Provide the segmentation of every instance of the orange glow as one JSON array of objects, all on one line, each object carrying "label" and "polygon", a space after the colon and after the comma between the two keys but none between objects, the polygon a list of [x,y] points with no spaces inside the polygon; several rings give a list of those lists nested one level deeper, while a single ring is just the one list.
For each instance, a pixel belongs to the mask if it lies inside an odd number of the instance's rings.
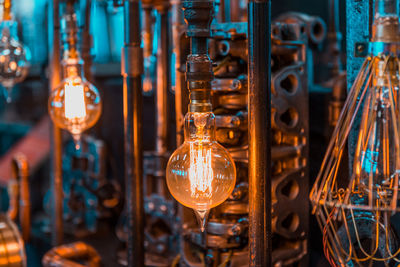
[{"label": "orange glow", "polygon": [[212,193],[213,170],[211,165],[212,159],[211,152],[211,148],[204,150],[202,144],[196,148],[192,142],[190,145],[190,159],[189,176],[191,193],[192,197],[196,197],[197,191],[201,191],[203,196],[207,196],[211,198]]},{"label": "orange glow", "polygon": [[74,85],[70,82],[65,85],[65,117],[68,119],[73,120],[77,120],[84,119],[86,115],[85,101],[84,94],[84,89],[83,85]]}]

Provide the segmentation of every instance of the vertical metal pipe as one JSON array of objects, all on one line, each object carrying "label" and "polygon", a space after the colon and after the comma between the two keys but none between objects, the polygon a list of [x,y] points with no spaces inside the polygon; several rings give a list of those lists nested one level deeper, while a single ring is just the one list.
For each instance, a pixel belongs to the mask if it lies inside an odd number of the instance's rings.
[{"label": "vertical metal pipe", "polygon": [[3,20],[11,20],[12,18],[11,11],[12,5],[12,1],[10,0],[4,0],[3,3]]},{"label": "vertical metal pipe", "polygon": [[171,55],[170,46],[169,7],[168,5],[165,4],[157,9],[159,13],[158,19],[159,19],[160,32],[159,37],[159,44],[157,52],[157,79],[156,102],[156,151],[159,155],[163,155],[167,152],[168,146],[167,139],[168,141],[168,91],[170,87],[170,53]]},{"label": "vertical metal pipe", "polygon": [[85,17],[85,23],[83,27],[82,38],[82,58],[84,62],[84,67],[83,65],[84,70],[85,78],[90,81],[93,81],[92,78],[91,68],[92,64],[92,57],[90,53],[91,47],[91,40],[90,30],[91,12],[92,0],[86,0],[85,3],[84,11]]},{"label": "vertical metal pipe", "polygon": [[[61,129],[52,124],[53,136],[51,142],[52,150],[52,154],[51,158],[52,164],[51,184],[52,192],[52,244],[54,246],[60,245],[63,241],[63,200],[62,177],[62,134]],[[61,82],[60,47],[60,35],[59,12],[59,0],[49,1],[49,21],[53,28],[53,38],[49,56],[50,73],[49,82],[49,89],[52,90]]]},{"label": "vertical metal pipe", "polygon": [[183,143],[183,128],[184,114],[186,114],[187,103],[184,104],[184,102],[187,98],[186,96],[187,92],[184,87],[185,83],[184,74],[180,68],[182,63],[182,56],[181,54],[182,46],[180,29],[182,25],[183,19],[183,13],[181,9],[181,0],[171,0],[172,14],[172,37],[173,35],[172,45],[175,57],[175,103],[176,125],[176,145],[178,146]]},{"label": "vertical metal pipe", "polygon": [[249,137],[249,266],[271,266],[271,156],[271,80],[271,68],[270,64],[271,52],[271,34],[270,30],[271,18],[270,8],[271,4],[270,0],[250,0],[248,6],[248,75],[249,79],[248,83]]},{"label": "vertical metal pipe", "polygon": [[153,7],[151,4],[147,4],[143,3],[142,7],[144,16],[144,21],[143,32],[142,34],[144,51],[143,51],[145,59],[146,58],[152,56],[153,52],[153,35],[154,37],[153,28]]},{"label": "vertical metal pipe", "polygon": [[125,174],[126,199],[128,226],[127,261],[129,267],[135,266],[140,267],[144,266],[144,224],[143,189],[143,179],[142,175],[143,171],[142,134],[142,85],[143,63],[143,52],[141,48],[140,0],[125,0],[124,5],[124,46],[122,51],[121,64],[121,69],[123,77],[123,98],[124,126]]}]

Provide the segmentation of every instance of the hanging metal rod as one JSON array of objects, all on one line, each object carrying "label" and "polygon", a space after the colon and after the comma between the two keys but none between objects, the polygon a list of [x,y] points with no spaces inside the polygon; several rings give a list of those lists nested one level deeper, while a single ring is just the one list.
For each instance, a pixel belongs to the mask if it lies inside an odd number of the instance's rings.
[{"label": "hanging metal rod", "polygon": [[143,162],[142,139],[142,85],[143,63],[143,52],[141,46],[141,6],[139,0],[124,0],[124,46],[122,50],[121,63],[121,70],[123,78],[123,100],[124,122],[124,140],[126,201],[128,241],[127,244],[127,261],[129,267],[140,267],[144,266],[145,257],[144,240],[144,221],[145,217],[144,212],[143,189]]},{"label": "hanging metal rod", "polygon": [[271,151],[271,68],[270,64],[271,56],[271,34],[270,30],[271,22],[270,0],[250,0],[248,4],[248,53],[249,57],[248,64],[248,82],[249,144],[249,266],[263,266],[267,267],[271,266]]},{"label": "hanging metal rod", "polygon": [[[51,177],[52,207],[52,216],[51,220],[52,224],[52,245],[55,246],[62,244],[63,240],[63,211],[62,164],[62,134],[61,129],[52,124],[52,130],[53,134],[51,142],[52,152],[51,159],[52,163],[51,170],[52,170]],[[60,2],[56,0],[48,2],[53,6],[49,8],[51,14],[49,18],[50,22],[49,25],[53,27],[53,37],[52,44],[49,55],[50,79],[49,90],[53,90],[61,82],[60,45],[60,27],[59,6]]]}]

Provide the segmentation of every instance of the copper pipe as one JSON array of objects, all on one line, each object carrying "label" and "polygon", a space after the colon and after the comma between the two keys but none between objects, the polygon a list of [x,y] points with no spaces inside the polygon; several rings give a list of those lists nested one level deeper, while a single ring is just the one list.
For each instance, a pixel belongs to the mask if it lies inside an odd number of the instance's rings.
[{"label": "copper pipe", "polygon": [[12,0],[4,0],[3,5],[3,19],[4,21],[11,20],[12,18],[11,10],[12,6]]},{"label": "copper pipe", "polygon": [[[74,243],[55,247],[46,253],[42,259],[42,263],[44,267],[66,267],[64,266],[73,267],[97,267],[101,266],[101,258],[96,250],[91,246],[85,243],[81,242],[76,242]],[[86,262],[84,265],[77,262],[82,260]]]},{"label": "copper pipe", "polygon": [[[170,34],[169,19],[169,2],[156,6],[159,16],[158,14],[159,26],[159,39],[157,53],[157,79],[156,102],[156,151],[158,155],[163,155],[167,152],[168,146],[168,123],[169,119],[168,112],[168,94],[170,86],[170,42],[169,38]],[[165,170],[165,167],[161,168]]]},{"label": "copper pipe", "polygon": [[181,43],[182,45],[180,29],[182,25],[183,19],[180,0],[171,0],[172,18],[172,37],[173,35],[172,45],[176,60],[175,65],[175,104],[176,126],[176,143],[179,147],[183,142],[183,133],[184,117],[187,111],[188,101],[188,93],[185,89],[185,81],[184,77],[185,75],[181,69],[182,60],[181,49],[182,51]]},{"label": "copper pipe", "polygon": [[248,105],[249,163],[248,168],[249,176],[249,267],[262,266],[271,266],[271,245],[272,241],[271,226],[271,63],[271,0],[250,0],[248,6]]},{"label": "copper pipe", "polygon": [[9,191],[10,200],[10,204],[8,212],[8,215],[11,220],[16,221],[18,214],[19,216],[19,223],[21,227],[22,231],[22,237],[25,242],[29,241],[30,236],[31,224],[30,210],[31,208],[30,196],[29,181],[29,169],[27,160],[24,154],[18,154],[13,158],[12,165],[12,180],[10,180]]},{"label": "copper pipe", "polygon": [[154,35],[153,24],[154,20],[152,12],[153,12],[153,6],[151,2],[152,1],[143,1],[142,5],[144,18],[144,28],[142,33],[143,43],[143,48],[144,58],[146,58],[152,56],[153,52],[153,41]]},{"label": "copper pipe", "polygon": [[19,211],[19,207],[18,203],[19,197],[19,184],[16,176],[13,175],[8,184],[8,185],[9,207],[7,213],[7,215],[11,220],[15,221],[17,218]]},{"label": "copper pipe", "polygon": [[0,232],[0,267],[11,267],[9,266],[18,267],[27,267],[26,256],[25,251],[21,237],[17,227],[13,221],[4,214],[0,214],[0,225],[1,223]]},{"label": "copper pipe", "polygon": [[[52,221],[52,244],[57,245],[61,244],[63,240],[63,199],[62,176],[62,134],[61,129],[52,124],[53,137],[51,141],[52,153],[51,157],[52,165],[51,185],[52,195]],[[61,82],[60,47],[59,0],[49,1],[49,10],[51,14],[49,17],[49,25],[54,28],[48,30],[53,33],[52,47],[51,47],[49,56],[50,76],[49,91],[53,90]]]},{"label": "copper pipe", "polygon": [[124,45],[121,58],[121,70],[123,78],[123,101],[124,123],[124,137],[125,183],[125,193],[126,199],[127,221],[127,262],[129,267],[135,266],[140,267],[145,266],[144,229],[144,217],[143,176],[142,119],[142,85],[143,63],[143,52],[141,46],[141,27],[140,23],[141,5],[141,0],[124,0]]},{"label": "copper pipe", "polygon": [[81,47],[82,54],[82,58],[84,62],[83,69],[84,67],[84,74],[87,80],[92,81],[92,74],[91,70],[92,62],[92,56],[90,53],[91,48],[92,44],[91,42],[92,38],[91,37],[90,30],[91,12],[92,0],[86,0],[84,9],[85,19],[85,23],[83,27],[82,36],[82,49]]}]

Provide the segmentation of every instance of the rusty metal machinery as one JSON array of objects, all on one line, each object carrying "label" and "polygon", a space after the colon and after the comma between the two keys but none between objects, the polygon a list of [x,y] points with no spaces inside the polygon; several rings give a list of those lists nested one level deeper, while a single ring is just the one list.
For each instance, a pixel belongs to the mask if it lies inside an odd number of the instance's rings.
[{"label": "rusty metal machinery", "polygon": [[[78,237],[82,237],[91,233],[95,233],[98,229],[99,220],[113,217],[121,210],[122,202],[122,192],[119,184],[116,180],[108,178],[107,169],[109,158],[104,142],[89,136],[82,136],[82,148],[77,151],[73,142],[69,142],[65,147],[63,158],[63,190],[64,194],[63,201],[63,208],[64,232]],[[43,201],[48,213],[50,213],[50,193],[48,193]]]},{"label": "rusty metal machinery", "polygon": [[[307,266],[308,204],[307,198],[308,190],[308,78],[307,71],[312,63],[308,60],[306,50],[309,36],[306,31],[306,23],[274,22],[272,29],[272,121],[273,136],[272,157],[273,162],[272,197],[272,212],[273,244],[272,258],[274,266],[288,266],[295,263]],[[212,210],[206,232],[206,240],[204,244],[192,212],[184,208],[180,210],[183,232],[181,238],[181,263],[190,266],[218,266],[248,266],[248,168],[247,101],[247,23],[214,23],[212,27],[212,39],[209,45],[211,58],[214,63],[215,78],[212,84],[212,99],[217,127],[217,141],[228,148],[236,163],[237,171],[237,183],[234,192],[226,202]],[[188,49],[188,41],[185,37],[185,25],[174,28],[179,47],[176,70],[176,77],[182,79],[176,81],[177,123],[181,122],[187,102],[183,71]],[[177,124],[178,142],[180,138],[182,126]]]}]

